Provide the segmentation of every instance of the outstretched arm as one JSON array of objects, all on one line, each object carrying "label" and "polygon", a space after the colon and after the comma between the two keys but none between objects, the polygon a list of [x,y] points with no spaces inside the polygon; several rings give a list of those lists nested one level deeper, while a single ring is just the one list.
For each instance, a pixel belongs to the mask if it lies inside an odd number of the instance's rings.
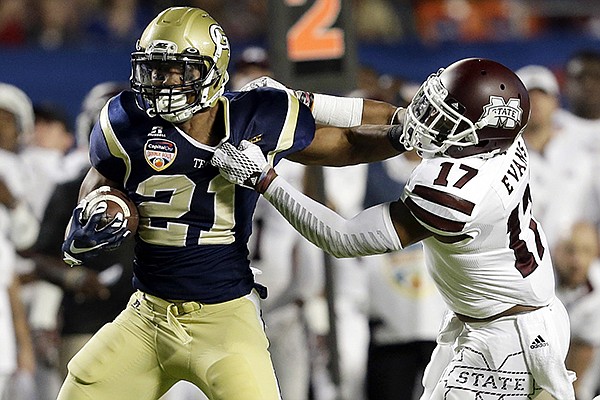
[{"label": "outstretched arm", "polygon": [[330,209],[304,195],[281,177],[275,177],[263,195],[298,232],[318,247],[338,258],[362,256],[385,253],[402,249],[403,244],[397,232],[390,213],[390,203],[379,204],[361,212],[351,219],[346,219]]},{"label": "outstretched arm", "polygon": [[383,160],[397,155],[406,151],[401,139],[405,110],[384,102],[367,99],[342,97],[313,93],[295,91],[300,100],[308,98],[308,105],[312,112],[317,124],[325,124],[318,126],[313,140],[310,145],[303,150],[287,157],[291,160],[305,164],[333,166],[343,166]]},{"label": "outstretched arm", "polygon": [[[301,151],[287,156],[289,160],[309,165],[342,166],[378,161],[398,155],[405,151],[394,134],[399,135],[401,131],[401,125],[390,126],[386,125],[363,125],[351,128],[319,127],[311,144]],[[399,144],[394,148],[394,142]]]},{"label": "outstretched arm", "polygon": [[396,117],[400,108],[388,103],[381,101],[356,97],[347,97],[330,95],[296,90],[292,92],[300,101],[309,107],[314,117],[316,124],[339,127],[352,127],[367,124],[393,124],[397,121]]},{"label": "outstretched arm", "polygon": [[[269,87],[286,91],[297,98],[310,109],[317,125],[314,139],[309,146],[300,152],[289,155],[288,159],[304,164],[335,166],[343,166],[382,160],[399,154],[405,151],[405,147],[400,142],[400,138],[405,110],[388,103],[370,99],[336,96],[291,89],[279,82],[269,77],[261,77],[244,86],[240,91],[245,91],[263,87]],[[390,130],[390,125],[395,125],[395,129]]]},{"label": "outstretched arm", "polygon": [[398,250],[405,246],[418,242],[431,234],[418,223],[401,201],[381,204],[363,211],[351,219],[346,219],[328,208],[304,195],[276,174],[266,161],[259,148],[247,142],[243,142],[239,150],[226,142],[217,150],[212,160],[212,164],[220,168],[221,174],[231,182],[257,190],[280,212],[297,231],[314,244],[329,253],[340,258],[380,254]]},{"label": "outstretched arm", "polygon": [[268,87],[286,91],[296,97],[304,104],[309,107],[317,124],[345,128],[368,124],[382,125],[387,124],[396,124],[400,120],[398,113],[402,109],[386,102],[355,97],[345,97],[291,89],[271,77],[263,76],[252,81],[242,87],[239,91],[247,91],[263,87]]}]

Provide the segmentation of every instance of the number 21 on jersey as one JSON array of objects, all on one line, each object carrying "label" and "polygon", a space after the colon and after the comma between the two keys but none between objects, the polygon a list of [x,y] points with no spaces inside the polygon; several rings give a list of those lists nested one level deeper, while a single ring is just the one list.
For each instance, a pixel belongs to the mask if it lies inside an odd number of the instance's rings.
[{"label": "number 21 on jersey", "polygon": [[[143,201],[138,206],[142,214],[150,216],[150,222],[148,218],[140,219],[139,235],[146,242],[154,244],[181,247],[186,245],[189,233],[189,225],[181,222],[168,221],[165,227],[152,226],[151,219],[153,215],[176,220],[189,212],[197,186],[191,179],[184,175],[154,175],[139,184],[136,192],[146,197],[156,198],[158,192],[166,192],[171,194],[167,201]],[[209,230],[200,232],[196,243],[200,245],[219,244],[230,244],[235,240],[233,230],[235,225],[234,208],[235,186],[218,175],[209,182],[205,192],[213,196],[213,224]]]}]

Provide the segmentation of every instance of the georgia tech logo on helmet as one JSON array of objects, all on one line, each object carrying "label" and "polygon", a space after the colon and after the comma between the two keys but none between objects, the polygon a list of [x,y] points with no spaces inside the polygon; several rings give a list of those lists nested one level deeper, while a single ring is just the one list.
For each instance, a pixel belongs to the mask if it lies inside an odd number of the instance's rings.
[{"label": "georgia tech logo on helmet", "polygon": [[177,154],[177,148],[174,142],[164,139],[150,139],[145,143],[144,150],[144,155],[147,162],[154,170],[159,171],[163,170],[172,164]]},{"label": "georgia tech logo on helmet", "polygon": [[486,120],[487,122],[486,126],[491,127],[497,127],[511,130],[521,123],[523,111],[520,105],[520,100],[516,98],[510,98],[506,103],[503,98],[499,96],[490,96],[490,102],[483,107],[483,113],[479,120]]},{"label": "georgia tech logo on helmet", "polygon": [[210,34],[212,39],[216,46],[215,56],[219,58],[224,50],[229,51],[230,47],[228,38],[222,28],[218,24],[214,24],[210,26]]}]

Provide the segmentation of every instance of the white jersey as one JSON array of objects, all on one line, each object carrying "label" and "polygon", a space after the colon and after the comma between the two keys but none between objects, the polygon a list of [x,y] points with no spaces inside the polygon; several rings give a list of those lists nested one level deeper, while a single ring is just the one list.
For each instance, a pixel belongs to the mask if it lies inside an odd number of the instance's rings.
[{"label": "white jersey", "polygon": [[571,325],[571,334],[573,339],[596,346],[600,346],[600,318],[598,318],[598,311],[600,308],[600,261],[595,261],[589,268],[587,281],[583,284],[575,288],[568,288],[559,286],[557,290],[557,297],[559,297],[568,311]]},{"label": "white jersey", "polygon": [[505,153],[487,159],[475,156],[457,159],[440,157],[423,160],[413,173],[404,191],[403,200],[414,216],[435,235],[423,241],[427,266],[441,294],[452,311],[475,318],[486,318],[502,312],[515,305],[541,306],[549,304],[554,295],[554,276],[547,242],[541,227],[532,216],[531,209],[529,158],[523,139],[519,138]]},{"label": "white jersey", "polygon": [[425,267],[425,261],[421,244],[415,244],[399,251],[369,257],[369,314],[371,318],[381,320],[381,324],[376,326],[372,332],[372,341],[380,345],[388,344],[407,343],[415,341],[435,341],[446,307]]},{"label": "white jersey", "polygon": [[[323,167],[327,203],[341,215],[347,218],[353,217],[363,209],[362,203],[365,196],[367,173],[367,164],[339,167]],[[357,282],[368,282],[368,272],[361,258],[332,258],[331,262],[335,269],[335,292],[338,297],[342,296],[361,307],[366,307],[368,295],[368,285],[357,285]]]},{"label": "white jersey", "polygon": [[600,308],[600,261],[596,260],[590,267],[587,277],[587,281],[575,288],[567,288],[559,285],[557,289],[557,296],[564,304],[568,312],[570,322],[571,334],[571,340],[585,343],[594,346],[595,350],[590,364],[586,371],[582,374],[578,374],[578,399],[585,400],[592,398],[600,384],[598,378],[600,375],[600,318],[598,318],[598,311]]},{"label": "white jersey", "polygon": [[571,134],[559,134],[547,144],[542,153],[535,151],[530,151],[531,177],[531,191],[534,204],[533,214],[542,224],[551,249],[562,237],[576,221],[583,220],[593,221],[588,202],[593,200],[594,176],[594,166],[593,159],[588,152],[575,145]]},{"label": "white jersey", "polygon": [[5,232],[2,231],[1,226],[7,227],[8,224],[4,223],[7,218],[8,213],[2,213],[4,207],[0,205],[0,354],[3,354],[0,358],[0,375],[9,374],[13,373],[17,367],[17,355],[15,334],[10,301],[8,294],[9,287],[12,283],[14,274],[14,267],[16,254],[13,245],[5,236]]},{"label": "white jersey", "polygon": [[556,112],[554,119],[559,130],[561,130],[562,134],[570,134],[571,140],[583,150],[595,155],[600,154],[600,141],[598,141],[598,137],[600,134],[600,119],[587,119],[579,117],[569,111],[561,109]]},{"label": "white jersey", "polygon": [[[600,176],[597,172],[600,167],[600,119],[585,119],[577,116],[566,110],[561,109],[556,114],[555,119],[558,129],[560,129],[561,135],[571,141],[570,147],[576,147],[578,151],[574,156],[569,149],[565,153],[570,155],[569,164],[580,164],[580,152],[587,153],[593,162],[592,169],[593,181],[591,185],[592,196],[588,199],[588,204],[584,205],[585,220],[591,221],[600,227]],[[589,184],[586,181],[577,182],[581,188]],[[570,189],[563,189],[562,190],[569,191]],[[574,179],[581,179],[579,176]]]},{"label": "white jersey", "polygon": [[72,171],[67,170],[64,161],[64,156],[62,152],[58,150],[34,146],[30,146],[23,149],[19,156],[22,161],[24,167],[29,173],[29,186],[32,191],[28,193],[27,201],[31,206],[37,218],[41,220],[44,214],[48,200],[52,194],[57,183],[68,181],[68,178],[75,178],[76,174]]}]

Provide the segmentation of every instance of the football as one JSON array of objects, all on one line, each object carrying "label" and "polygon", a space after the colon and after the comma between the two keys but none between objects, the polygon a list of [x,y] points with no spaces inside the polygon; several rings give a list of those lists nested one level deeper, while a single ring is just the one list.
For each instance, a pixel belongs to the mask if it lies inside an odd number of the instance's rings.
[{"label": "football", "polygon": [[85,208],[82,212],[82,220],[87,221],[100,202],[105,201],[107,204],[107,208],[102,217],[98,225],[99,228],[104,227],[112,221],[118,213],[122,213],[127,222],[127,228],[132,234],[136,234],[139,220],[138,212],[135,204],[127,195],[118,189],[107,186],[103,186],[94,190],[84,197],[87,203]]}]

